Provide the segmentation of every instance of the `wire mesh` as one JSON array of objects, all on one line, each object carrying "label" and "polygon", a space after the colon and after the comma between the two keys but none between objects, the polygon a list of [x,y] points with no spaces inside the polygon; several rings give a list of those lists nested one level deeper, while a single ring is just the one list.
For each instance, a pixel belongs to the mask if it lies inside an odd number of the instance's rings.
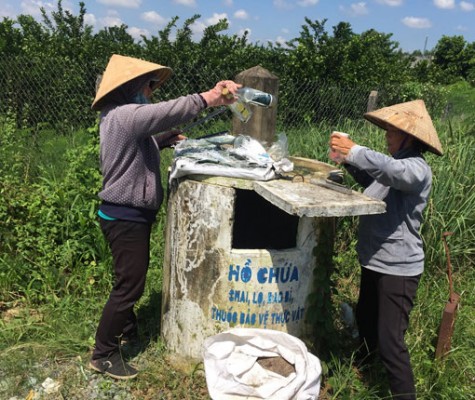
[{"label": "wire mesh", "polygon": [[[53,129],[59,133],[80,128],[90,127],[94,125],[97,115],[90,107],[95,95],[96,80],[104,70],[98,68],[96,63],[84,64],[74,63],[63,57],[40,57],[34,58],[12,57],[0,59],[0,116],[7,115],[15,121],[17,129],[31,129],[37,131],[43,129]],[[285,77],[279,77],[279,85],[277,117],[277,126],[281,129],[293,127],[303,127],[324,121],[336,124],[341,120],[352,119],[360,119],[367,108],[369,94],[374,88],[359,86],[347,87],[330,82],[312,81],[295,81]],[[231,76],[221,76],[219,70],[207,71],[204,76],[196,66],[191,67],[181,66],[180,70],[175,70],[172,77],[154,96],[154,101],[166,100],[193,93],[205,91],[213,87],[218,80],[235,78]],[[229,120],[231,114],[227,113],[219,117],[224,121]]]}]

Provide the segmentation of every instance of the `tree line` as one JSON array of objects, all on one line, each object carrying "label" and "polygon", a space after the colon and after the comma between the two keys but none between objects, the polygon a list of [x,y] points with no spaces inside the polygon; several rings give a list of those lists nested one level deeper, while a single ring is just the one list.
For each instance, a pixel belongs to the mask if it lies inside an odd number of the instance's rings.
[{"label": "tree line", "polygon": [[[189,93],[201,90],[213,83],[217,70],[222,78],[233,78],[242,71],[258,64],[276,74],[280,80],[280,91],[286,93],[288,99],[298,98],[302,83],[317,86],[323,82],[334,84],[341,88],[360,87],[378,89],[384,94],[383,103],[391,103],[423,97],[435,106],[440,94],[438,86],[465,80],[475,86],[475,43],[467,43],[462,36],[442,37],[433,50],[423,54],[416,52],[411,54],[403,52],[389,34],[370,29],[360,34],[354,33],[349,22],[340,22],[329,31],[325,19],[320,21],[305,18],[298,37],[283,44],[269,42],[265,44],[250,42],[247,32],[241,35],[227,35],[228,21],[224,19],[206,28],[200,41],[193,41],[191,26],[201,15],[194,15],[179,25],[179,17],[174,17],[165,28],[150,36],[135,40],[127,31],[127,25],[107,27],[93,33],[93,27],[85,23],[86,7],[81,1],[77,15],[63,8],[62,0],[58,0],[57,9],[49,14],[41,8],[41,22],[28,15],[19,15],[16,19],[4,18],[0,24],[0,82],[2,89],[0,115],[13,110],[19,120],[28,119],[28,102],[49,86],[55,100],[62,104],[66,101],[69,106],[64,119],[72,124],[80,116],[90,115],[89,107],[98,73],[104,69],[110,56],[115,53],[141,58],[169,66],[174,70],[176,78],[186,83],[182,90]],[[63,71],[48,71],[43,60],[62,60]],[[23,93],[22,85],[34,78],[34,82]],[[191,70],[197,74],[191,79],[187,75]],[[36,101],[45,101],[43,96]]]}]

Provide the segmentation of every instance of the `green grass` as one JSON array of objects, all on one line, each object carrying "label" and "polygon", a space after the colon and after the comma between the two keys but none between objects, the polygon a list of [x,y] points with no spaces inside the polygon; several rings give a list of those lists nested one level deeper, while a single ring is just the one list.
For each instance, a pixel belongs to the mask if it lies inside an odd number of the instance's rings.
[{"label": "green grass", "polygon": [[[163,206],[153,232],[151,262],[145,293],[137,308],[140,325],[140,336],[145,346],[134,360],[142,370],[138,379],[131,382],[118,382],[90,373],[86,367],[94,340],[94,333],[111,284],[110,269],[110,254],[94,219],[97,178],[91,165],[97,162],[89,132],[78,132],[77,135],[54,138],[47,134],[34,147],[9,145],[3,141],[1,160],[10,159],[15,162],[2,164],[2,200],[0,204],[0,312],[0,398],[25,398],[49,376],[61,383],[61,391],[47,399],[73,399],[94,398],[143,399],[209,399],[202,364],[191,366],[181,364],[169,353],[160,337],[161,288],[166,214]],[[423,229],[427,255],[426,269],[421,282],[407,335],[420,399],[466,399],[475,393],[475,272],[475,169],[474,164],[475,132],[468,101],[473,101],[473,92],[464,87],[453,87],[453,107],[461,112],[434,121],[447,156],[440,158],[428,155],[434,174],[434,188]],[[325,360],[321,399],[389,399],[388,386],[380,364],[363,372],[351,365],[356,344],[335,314],[336,344],[330,350],[330,358]],[[384,151],[384,133],[364,121],[342,121],[337,127],[323,124],[284,131],[288,137],[290,154],[327,161],[328,135],[333,129],[348,132],[356,142]],[[354,306],[358,293],[359,269],[355,248],[355,231],[357,217],[338,220],[334,260],[337,271],[333,277],[338,291],[333,297],[336,311],[343,301]],[[446,261],[440,235],[447,230],[455,232],[449,239],[454,275],[454,287],[461,297],[450,354],[441,361],[435,361],[434,356],[439,322],[448,297],[448,284],[445,272]],[[172,159],[172,151],[163,152],[163,179],[166,183],[166,167]],[[24,235],[14,238],[7,229],[17,229]],[[209,131],[222,130],[222,122],[215,126],[210,125]],[[14,135],[3,127],[2,134]],[[346,176],[347,184],[355,184]]]},{"label": "green grass", "polygon": [[449,104],[449,108],[453,114],[460,116],[465,119],[465,118],[469,118],[473,123],[474,119],[474,112],[473,112],[475,105],[475,91],[466,81],[461,81],[449,87],[449,91],[448,95],[450,99]]}]

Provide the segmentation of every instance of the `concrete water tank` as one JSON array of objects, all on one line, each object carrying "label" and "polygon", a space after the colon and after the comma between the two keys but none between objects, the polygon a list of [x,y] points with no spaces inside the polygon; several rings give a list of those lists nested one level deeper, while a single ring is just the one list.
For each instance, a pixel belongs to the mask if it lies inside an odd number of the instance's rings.
[{"label": "concrete water tank", "polygon": [[385,204],[355,192],[345,193],[320,184],[334,167],[314,160],[292,158],[296,170],[289,178],[262,182],[241,179],[192,175],[171,184],[168,204],[165,254],[163,272],[161,334],[169,350],[187,358],[200,359],[205,338],[233,327],[263,328],[283,331],[302,339],[310,336],[312,327],[306,323],[307,298],[314,290],[313,270],[315,266],[314,249],[319,240],[319,235],[325,225],[334,223],[334,217],[380,213],[385,212]]}]

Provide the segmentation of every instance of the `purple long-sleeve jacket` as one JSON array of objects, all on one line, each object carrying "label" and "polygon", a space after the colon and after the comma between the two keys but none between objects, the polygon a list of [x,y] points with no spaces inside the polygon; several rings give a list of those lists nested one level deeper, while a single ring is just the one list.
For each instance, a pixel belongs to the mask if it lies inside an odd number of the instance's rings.
[{"label": "purple long-sleeve jacket", "polygon": [[197,116],[206,107],[199,94],[194,94],[155,104],[119,104],[112,103],[103,109],[100,116],[100,150],[101,168],[103,176],[103,185],[99,195],[102,200],[109,203],[152,210],[158,210],[163,200],[163,192],[160,175],[160,156],[157,144],[160,145],[160,133],[168,130]]}]

